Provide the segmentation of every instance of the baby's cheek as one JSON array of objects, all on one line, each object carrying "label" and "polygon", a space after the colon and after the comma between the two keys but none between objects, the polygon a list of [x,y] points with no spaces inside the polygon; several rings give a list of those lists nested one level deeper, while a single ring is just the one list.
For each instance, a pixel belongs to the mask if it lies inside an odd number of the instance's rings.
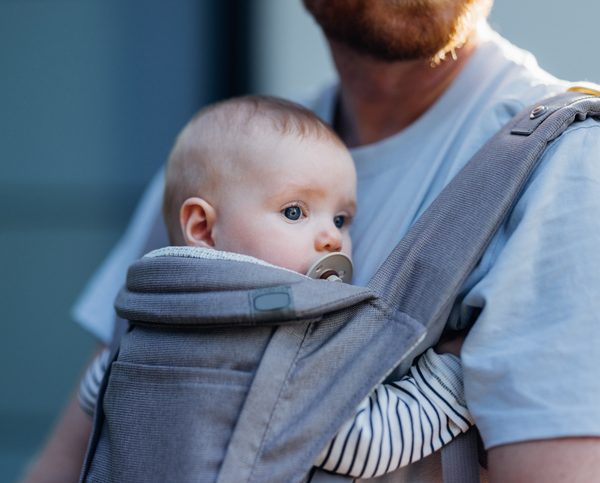
[{"label": "baby's cheek", "polygon": [[268,262],[281,267],[300,273],[305,274],[309,267],[310,261],[297,250],[283,249],[277,253],[271,252],[268,256]]},{"label": "baby's cheek", "polygon": [[343,237],[342,250],[340,251],[346,255],[351,258],[352,258],[352,241],[350,236],[348,232],[346,232]]},{"label": "baby's cheek", "polygon": [[254,240],[258,240],[253,245],[254,256],[262,259],[270,263],[296,272],[304,274],[308,269],[312,263],[315,255],[314,251],[312,238],[307,237],[305,233],[298,225],[292,224],[281,224],[281,220],[277,219],[277,223],[264,223],[261,235],[254,238]]}]

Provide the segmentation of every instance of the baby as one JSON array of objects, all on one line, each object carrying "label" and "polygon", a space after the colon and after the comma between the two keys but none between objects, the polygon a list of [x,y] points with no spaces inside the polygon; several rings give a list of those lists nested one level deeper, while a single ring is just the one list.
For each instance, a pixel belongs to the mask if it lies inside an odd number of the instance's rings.
[{"label": "baby", "polygon": [[[311,112],[298,105],[276,98],[250,96],[224,101],[200,111],[187,125],[178,137],[167,164],[163,212],[172,245],[184,245],[223,252],[247,255],[304,274],[314,262],[326,254],[338,252],[351,256],[350,225],[356,209],[356,175],[350,154],[337,135]],[[359,477],[377,476],[425,457],[470,427],[471,420],[462,395],[462,375],[459,360],[451,354],[437,354],[431,348],[415,364],[408,375],[398,381],[376,387],[321,453],[315,465],[332,472]],[[83,407],[93,412],[98,388],[108,357],[105,352],[91,367],[81,386],[80,397]]]},{"label": "baby", "polygon": [[244,98],[227,101],[205,109],[192,119],[177,139],[167,166],[163,211],[171,244],[204,247],[249,255],[294,271],[305,273],[315,260],[330,252],[352,253],[349,226],[356,209],[356,176],[350,154],[336,135],[308,111],[281,100],[261,98]]}]

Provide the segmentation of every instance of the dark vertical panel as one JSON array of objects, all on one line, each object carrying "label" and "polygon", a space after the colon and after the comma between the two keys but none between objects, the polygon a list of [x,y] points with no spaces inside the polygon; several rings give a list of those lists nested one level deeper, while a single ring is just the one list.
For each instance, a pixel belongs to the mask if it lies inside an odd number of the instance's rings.
[{"label": "dark vertical panel", "polygon": [[252,88],[250,84],[252,63],[250,55],[252,38],[252,15],[254,14],[256,3],[250,0],[222,0],[215,5],[215,13],[220,19],[219,24],[220,26],[215,38],[217,43],[216,56],[214,65],[219,72],[220,84],[218,90],[220,98],[248,94]]}]

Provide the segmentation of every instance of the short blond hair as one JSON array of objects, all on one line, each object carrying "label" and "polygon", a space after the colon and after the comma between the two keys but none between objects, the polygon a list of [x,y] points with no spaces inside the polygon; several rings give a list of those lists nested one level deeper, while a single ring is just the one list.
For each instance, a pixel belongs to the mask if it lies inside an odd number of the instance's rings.
[{"label": "short blond hair", "polygon": [[345,149],[344,144],[329,126],[309,110],[300,105],[283,99],[267,96],[243,96],[222,101],[202,109],[190,120],[177,137],[168,159],[166,171],[163,204],[163,215],[171,244],[176,245],[184,244],[179,221],[179,212],[184,200],[194,196],[206,196],[205,193],[218,188],[227,172],[227,166],[233,166],[241,161],[244,139],[269,129],[283,136],[294,136],[300,139],[308,139],[334,142]]}]

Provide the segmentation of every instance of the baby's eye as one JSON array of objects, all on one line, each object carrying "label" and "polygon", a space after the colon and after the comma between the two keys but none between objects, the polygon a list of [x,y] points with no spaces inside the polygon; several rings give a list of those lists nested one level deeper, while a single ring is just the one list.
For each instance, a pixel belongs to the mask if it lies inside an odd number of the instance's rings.
[{"label": "baby's eye", "polygon": [[347,216],[341,215],[336,215],[333,220],[335,225],[338,229],[343,227],[346,223],[347,222],[346,217]]},{"label": "baby's eye", "polygon": [[287,218],[292,221],[296,221],[300,219],[302,215],[302,211],[301,207],[297,206],[290,206],[282,210],[282,214]]}]

